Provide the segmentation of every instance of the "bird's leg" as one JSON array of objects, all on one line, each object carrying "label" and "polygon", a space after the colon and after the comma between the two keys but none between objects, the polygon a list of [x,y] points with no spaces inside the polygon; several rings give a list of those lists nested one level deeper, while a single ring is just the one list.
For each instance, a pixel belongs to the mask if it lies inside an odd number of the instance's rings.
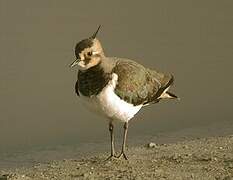
[{"label": "bird's leg", "polygon": [[114,126],[113,126],[112,122],[109,123],[109,127],[111,142],[111,156],[115,156],[115,152],[114,143],[114,135],[113,130]]},{"label": "bird's leg", "polygon": [[114,157],[116,157],[115,153],[114,142],[114,135],[113,131],[114,127],[111,121],[109,124],[109,128],[111,143],[111,155],[106,159],[108,160]]},{"label": "bird's leg", "polygon": [[128,159],[125,153],[125,148],[127,135],[128,127],[128,122],[125,122],[124,127],[124,134],[122,148],[120,155],[117,157],[120,158],[123,156],[125,160],[129,160]]}]

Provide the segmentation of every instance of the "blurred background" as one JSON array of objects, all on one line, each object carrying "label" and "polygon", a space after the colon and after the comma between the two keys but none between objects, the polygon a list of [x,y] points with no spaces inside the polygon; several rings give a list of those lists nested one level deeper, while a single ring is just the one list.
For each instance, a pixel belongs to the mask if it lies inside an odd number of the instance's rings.
[{"label": "blurred background", "polygon": [[[32,1],[28,0],[16,1],[0,0],[0,141],[0,165],[12,164],[22,162],[36,161],[49,155],[44,151],[53,152],[54,157],[60,147],[62,153],[57,153],[60,158],[72,154],[70,146],[74,148],[75,153],[74,157],[100,149],[105,152],[109,151],[109,142],[108,125],[106,120],[91,113],[83,107],[75,93],[74,88],[77,75],[77,69],[70,69],[69,64],[75,59],[74,52],[74,47],[77,42],[92,35],[100,23],[102,27],[98,35],[107,56],[114,56],[132,59],[148,67],[164,72],[172,72],[175,77],[175,84],[172,91],[180,97],[181,101],[162,101],[158,104],[144,108],[131,122],[129,132],[129,146],[153,139],[153,137],[163,137],[156,142],[165,142],[167,137],[177,140],[181,137],[188,138],[230,134],[233,130],[233,32],[233,1],[202,0],[154,1],[79,1],[75,0],[67,1]],[[119,141],[120,136],[122,124],[118,124],[117,136]],[[29,154],[34,151],[34,156]]]}]

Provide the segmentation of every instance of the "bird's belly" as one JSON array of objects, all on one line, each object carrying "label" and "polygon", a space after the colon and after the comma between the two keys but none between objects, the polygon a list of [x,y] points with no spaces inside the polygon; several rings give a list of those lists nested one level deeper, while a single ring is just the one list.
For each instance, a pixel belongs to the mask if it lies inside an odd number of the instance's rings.
[{"label": "bird's belly", "polygon": [[101,92],[101,93],[96,96],[94,96],[89,98],[81,96],[81,97],[85,102],[85,103],[90,110],[98,113],[99,114],[106,116],[111,119],[119,120],[125,122],[129,121],[132,117],[133,118],[136,113],[141,109],[142,105],[135,106],[126,102],[121,99],[115,94],[113,88],[110,86],[106,86]]}]

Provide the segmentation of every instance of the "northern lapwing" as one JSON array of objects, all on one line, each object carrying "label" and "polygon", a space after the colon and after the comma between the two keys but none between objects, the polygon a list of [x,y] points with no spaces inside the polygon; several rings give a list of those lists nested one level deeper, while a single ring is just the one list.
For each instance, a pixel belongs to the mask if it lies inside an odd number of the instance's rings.
[{"label": "northern lapwing", "polygon": [[[96,112],[108,118],[111,143],[111,154],[109,158],[120,157],[127,159],[125,152],[126,139],[129,122],[142,107],[152,104],[157,103],[162,99],[176,99],[177,96],[168,91],[174,80],[173,76],[170,74],[166,74],[146,68],[135,61],[123,58],[105,56],[104,51],[100,42],[96,37],[97,34],[100,28],[100,25],[96,31],[92,36],[77,43],[75,47],[75,52],[76,60],[70,65],[71,67],[78,66],[78,77],[75,86],[75,90],[77,94],[81,99],[83,103]],[[124,123],[124,132],[122,148],[119,156],[116,156],[114,147],[113,122],[116,121],[120,121]]]}]

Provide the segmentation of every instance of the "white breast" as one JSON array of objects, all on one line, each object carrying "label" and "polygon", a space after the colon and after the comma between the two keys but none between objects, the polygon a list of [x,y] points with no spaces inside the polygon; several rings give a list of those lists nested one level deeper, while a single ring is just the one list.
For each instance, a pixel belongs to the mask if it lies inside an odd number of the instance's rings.
[{"label": "white breast", "polygon": [[114,90],[116,86],[118,78],[117,74],[114,73],[112,76],[112,79],[108,84],[101,92],[100,94],[94,97],[89,98],[82,96],[80,97],[87,103],[88,107],[95,111],[112,119],[115,119],[120,120],[125,122],[131,120],[129,119],[133,118],[136,113],[141,109],[142,105],[135,106],[126,102],[118,97],[114,92]]}]

